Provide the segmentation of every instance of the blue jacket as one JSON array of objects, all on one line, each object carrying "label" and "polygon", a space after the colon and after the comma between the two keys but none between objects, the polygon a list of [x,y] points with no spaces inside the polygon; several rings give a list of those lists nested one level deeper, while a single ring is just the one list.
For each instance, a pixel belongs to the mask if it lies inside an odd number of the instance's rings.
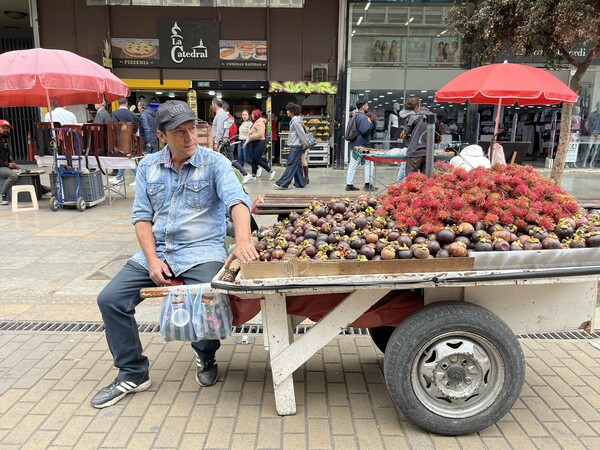
[{"label": "blue jacket", "polygon": [[[139,120],[139,133],[142,140],[142,150],[146,152],[151,153],[155,151],[158,143],[156,119],[156,111],[152,109],[145,109],[140,113]],[[145,145],[150,143],[150,146]]]},{"label": "blue jacket", "polygon": [[364,113],[360,111],[358,111],[355,116],[356,124],[358,130],[358,134],[357,138],[353,141],[349,141],[349,149],[359,146],[366,147],[370,147],[371,145],[370,139],[372,130],[372,124]]}]

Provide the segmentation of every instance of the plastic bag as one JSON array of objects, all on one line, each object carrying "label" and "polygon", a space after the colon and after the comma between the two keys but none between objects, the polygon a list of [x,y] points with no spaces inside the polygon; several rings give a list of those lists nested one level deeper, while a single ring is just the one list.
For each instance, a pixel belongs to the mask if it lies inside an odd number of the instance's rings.
[{"label": "plastic bag", "polygon": [[496,164],[505,165],[506,165],[505,155],[504,153],[503,146],[496,142],[493,145],[493,150],[491,153],[490,157],[490,161],[492,166]]},{"label": "plastic bag", "polygon": [[193,309],[194,313],[192,319],[197,340],[212,339],[226,339],[232,336],[233,318],[232,311],[228,295],[216,292],[209,289],[203,289],[200,287],[193,301]]},{"label": "plastic bag", "polygon": [[160,320],[160,332],[166,342],[171,341],[188,341],[192,342],[198,340],[195,333],[192,319],[193,313],[193,302],[188,289],[183,290],[179,289],[174,294],[170,288],[168,295],[164,298],[161,309]]}]

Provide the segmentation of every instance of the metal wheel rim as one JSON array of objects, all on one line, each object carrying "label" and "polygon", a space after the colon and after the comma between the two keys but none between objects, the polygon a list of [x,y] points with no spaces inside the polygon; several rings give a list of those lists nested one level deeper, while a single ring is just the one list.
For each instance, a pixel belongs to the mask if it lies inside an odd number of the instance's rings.
[{"label": "metal wheel rim", "polygon": [[450,332],[435,337],[418,349],[411,368],[411,382],[414,393],[423,406],[436,415],[456,419],[466,418],[479,414],[495,402],[502,390],[505,378],[505,364],[500,352],[489,340],[477,334],[465,332]]}]

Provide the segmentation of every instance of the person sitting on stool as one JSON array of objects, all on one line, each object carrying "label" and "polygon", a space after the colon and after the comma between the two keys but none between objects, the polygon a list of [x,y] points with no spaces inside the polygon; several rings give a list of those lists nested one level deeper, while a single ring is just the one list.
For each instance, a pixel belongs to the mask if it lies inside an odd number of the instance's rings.
[{"label": "person sitting on stool", "polygon": [[9,205],[7,194],[18,179],[17,164],[12,160],[9,143],[10,131],[12,127],[8,121],[4,120],[0,120],[0,178],[7,178],[2,185],[1,192],[0,205]]}]

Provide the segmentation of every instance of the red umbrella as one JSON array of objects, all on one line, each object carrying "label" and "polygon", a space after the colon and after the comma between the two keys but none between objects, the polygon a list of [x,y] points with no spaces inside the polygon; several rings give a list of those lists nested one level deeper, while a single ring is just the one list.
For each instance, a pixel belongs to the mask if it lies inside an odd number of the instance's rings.
[{"label": "red umbrella", "polygon": [[495,122],[494,136],[489,148],[493,150],[493,143],[498,132],[500,111],[501,105],[512,105],[517,103],[521,106],[530,105],[548,105],[560,103],[575,103],[578,97],[576,93],[555,76],[544,70],[531,66],[509,63],[505,61],[504,63],[492,64],[472,69],[458,76],[435,93],[435,100],[445,102],[464,102],[468,100],[474,104],[498,104]]},{"label": "red umbrella", "polygon": [[0,55],[0,107],[15,106],[47,106],[50,110],[50,98],[55,98],[60,106],[79,104],[101,103],[105,99],[109,102],[129,96],[130,92],[128,86],[108,70],[89,60],[68,51],[37,48],[35,49],[6,52]]}]

